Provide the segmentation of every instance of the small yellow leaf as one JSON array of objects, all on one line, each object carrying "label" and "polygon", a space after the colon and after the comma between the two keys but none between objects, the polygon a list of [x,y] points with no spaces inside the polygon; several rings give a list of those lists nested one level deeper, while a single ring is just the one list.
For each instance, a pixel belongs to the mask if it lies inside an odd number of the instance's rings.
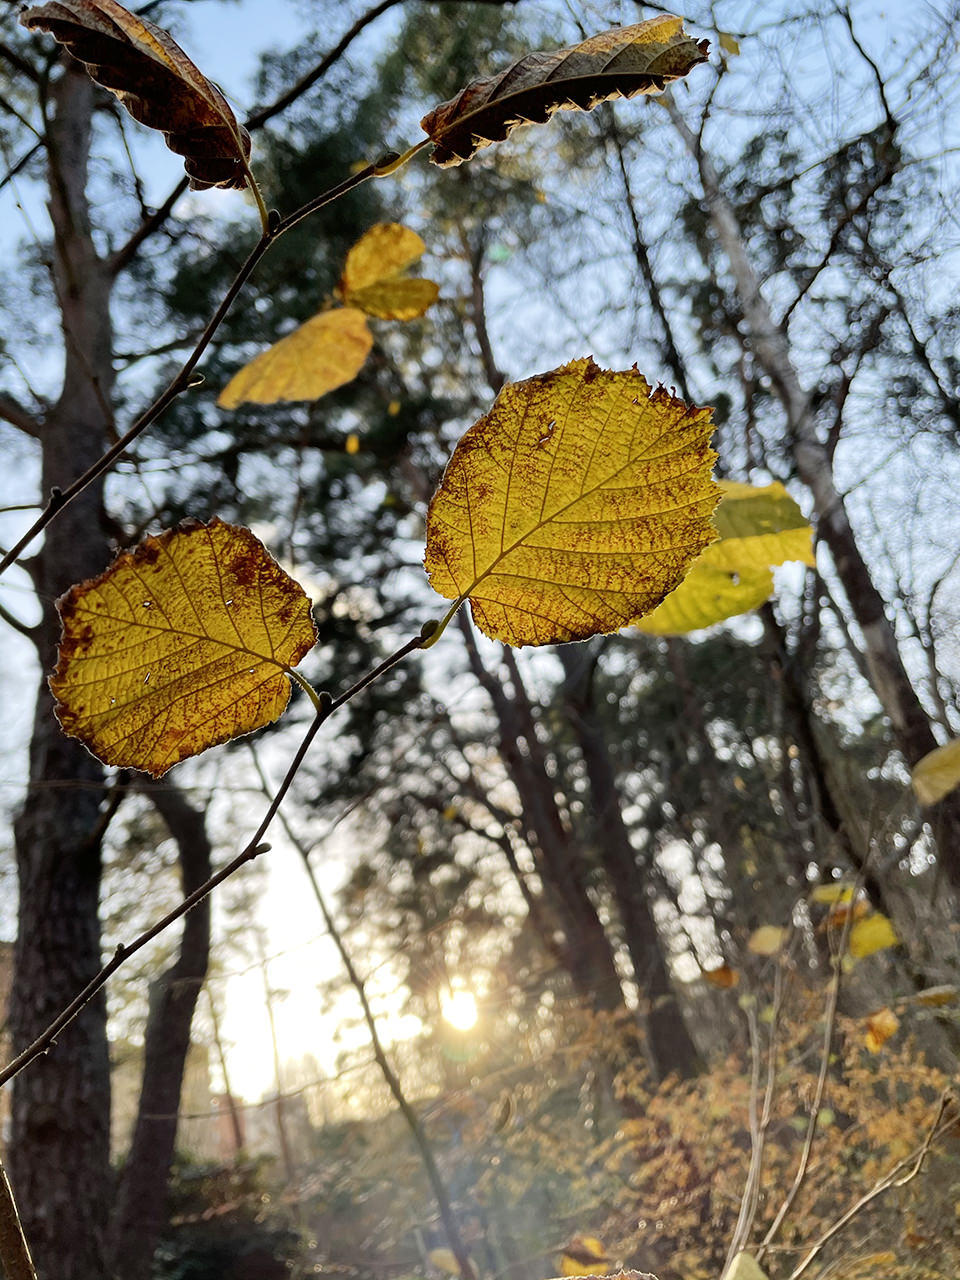
[{"label": "small yellow leaf", "polygon": [[774,955],[780,950],[786,937],[787,932],[786,928],[768,925],[754,930],[747,942],[747,949],[753,954],[766,957]]},{"label": "small yellow leaf", "polygon": [[358,308],[375,317],[390,320],[410,320],[421,316],[436,299],[439,291],[435,282],[424,279],[407,279],[401,274],[425,253],[425,243],[417,233],[399,224],[374,225],[353,247],[348,254],[338,290],[346,305]]},{"label": "small yellow leaf", "polygon": [[900,1023],[898,1018],[891,1008],[885,1007],[870,1016],[867,1020],[867,1028],[864,1040],[867,1049],[873,1053],[878,1052],[882,1047],[898,1030]]},{"label": "small yellow leaf", "polygon": [[740,979],[740,972],[725,964],[724,964],[713,968],[701,970],[702,978],[711,985],[720,989],[729,989],[737,986]]},{"label": "small yellow leaf", "polygon": [[364,314],[355,308],[340,308],[320,313],[263,352],[235,375],[221,393],[217,404],[230,410],[242,403],[274,404],[283,401],[314,400],[351,381],[361,369],[372,346],[372,338]]},{"label": "small yellow leaf", "polygon": [[725,1274],[725,1280],[767,1280],[766,1274],[750,1253],[742,1252],[735,1256],[730,1268]]},{"label": "small yellow leaf", "polygon": [[709,447],[710,411],[689,406],[660,387],[653,392],[638,371],[606,372],[587,357],[521,383],[504,386],[493,406],[459,441],[428,511],[425,565],[434,589],[449,599],[470,599],[475,622],[486,635],[515,645],[555,643],[586,638],[634,624],[673,588],[714,533],[710,518],[718,492],[709,475],[714,456]]},{"label": "small yellow leaf", "polygon": [[104,574],[75,586],[58,601],[63,630],[57,666],[49,685],[57,701],[56,712],[64,731],[80,740],[107,765],[144,770],[159,778],[176,762],[272,722],[283,712],[291,693],[288,672],[317,642],[309,599],[249,530],[214,519],[206,525],[190,520],[118,556]]},{"label": "small yellow leaf", "polygon": [[917,993],[913,998],[919,1004],[930,1007],[937,1007],[956,1003],[960,994],[960,989],[952,985],[943,985],[925,989]]},{"label": "small yellow leaf", "polygon": [[810,900],[815,903],[826,905],[832,905],[851,902],[854,890],[852,886],[839,883],[820,884],[811,889]]},{"label": "small yellow leaf", "polygon": [[774,582],[771,567],[794,559],[810,565],[815,564],[812,548],[812,529],[782,484],[754,486],[721,480],[721,501],[713,517],[720,539],[707,546],[679,586],[638,626],[641,631],[657,635],[683,634],[709,626],[759,607],[773,594]]},{"label": "small yellow leaf", "polygon": [[399,400],[391,400],[387,407],[387,412],[389,416],[394,417],[399,414],[402,406]]},{"label": "small yellow leaf", "polygon": [[454,1276],[459,1276],[462,1271],[452,1250],[444,1247],[431,1250],[427,1256],[429,1262],[437,1269]]},{"label": "small yellow leaf", "polygon": [[360,448],[360,440],[358,435],[354,433],[349,433],[346,438],[344,445],[345,452],[349,455],[354,455],[358,453]]},{"label": "small yellow leaf", "polygon": [[606,1275],[611,1264],[611,1260],[599,1238],[586,1235],[577,1235],[564,1248],[560,1265],[561,1276],[579,1276]]},{"label": "small yellow leaf", "polygon": [[732,34],[724,32],[718,32],[718,42],[722,50],[731,56],[738,56],[740,52],[740,45],[738,41]]},{"label": "small yellow leaf", "polygon": [[897,945],[900,940],[890,920],[882,913],[874,913],[870,917],[856,922],[851,929],[849,940],[849,953],[857,959],[861,959],[877,952]]},{"label": "small yellow leaf", "polygon": [[930,752],[921,759],[913,769],[911,774],[913,788],[921,804],[928,805],[936,804],[960,784],[960,738],[956,738]]},{"label": "small yellow leaf", "polygon": [[351,293],[346,297],[349,304],[376,318],[397,321],[408,321],[421,317],[437,299],[440,287],[433,281],[421,278],[389,280]]}]

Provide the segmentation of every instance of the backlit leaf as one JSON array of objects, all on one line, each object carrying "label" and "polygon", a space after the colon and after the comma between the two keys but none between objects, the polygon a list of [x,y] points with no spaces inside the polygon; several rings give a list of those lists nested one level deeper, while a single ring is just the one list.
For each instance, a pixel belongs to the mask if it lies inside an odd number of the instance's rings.
[{"label": "backlit leaf", "polygon": [[867,1028],[864,1039],[866,1048],[871,1052],[876,1053],[898,1030],[900,1023],[898,1018],[891,1008],[886,1007],[871,1015],[867,1020]]},{"label": "backlit leaf", "polygon": [[113,0],[54,0],[26,10],[19,20],[31,30],[46,30],[83,64],[93,80],[112,91],[135,119],[164,133],[168,147],[185,157],[185,168],[195,189],[214,187],[244,187],[247,181],[245,164],[250,154],[250,136],[239,124],[219,89],[199,71],[167,32],[127,10]]},{"label": "backlit leaf", "polygon": [[677,589],[638,626],[648,634],[680,634],[707,627],[760,606],[773,595],[774,583],[771,567],[794,559],[813,566],[812,529],[781,483],[760,487],[720,481],[722,496],[714,518],[720,539],[707,546]]},{"label": "backlit leaf", "polygon": [[606,372],[586,358],[503,389],[490,410],[459,441],[428,511],[425,565],[434,589],[449,599],[470,599],[476,624],[486,635],[516,645],[558,643],[613,631],[637,621],[675,585],[714,532],[710,518],[718,493],[709,475],[714,456],[709,447],[710,410],[688,406],[661,387],[653,392],[638,371]]},{"label": "backlit leaf", "polygon": [[774,955],[781,949],[787,934],[786,928],[776,926],[766,925],[758,928],[752,932],[747,942],[747,949],[753,954],[766,957]]},{"label": "backlit leaf", "polygon": [[960,738],[955,738],[946,744],[933,750],[923,757],[913,769],[911,777],[914,790],[921,805],[931,805],[937,803],[960,784]]},{"label": "backlit leaf", "polygon": [[349,250],[338,291],[347,306],[356,307],[377,318],[402,321],[414,319],[422,315],[436,299],[439,291],[435,281],[407,278],[402,274],[423,255],[426,247],[420,236],[409,228],[393,223],[375,225]]},{"label": "backlit leaf", "polygon": [[266,350],[235,374],[218,398],[220,407],[231,409],[242,403],[272,404],[282,401],[314,400],[351,381],[361,369],[372,346],[372,337],[363,312],[353,308],[337,308],[315,316]]},{"label": "backlit leaf", "polygon": [[58,663],[50,682],[61,726],[107,764],[144,770],[158,777],[183,759],[276,720],[289,700],[290,680],[287,674],[316,643],[309,599],[249,530],[215,519],[208,526],[191,520],[120,555],[102,575],[74,586],[58,603],[63,628]]},{"label": "backlit leaf", "polygon": [[875,913],[869,917],[858,921],[852,926],[849,937],[849,953],[857,959],[861,959],[877,952],[898,945],[900,940],[890,920],[882,913]]},{"label": "backlit leaf", "polygon": [[471,82],[455,98],[434,108],[420,123],[435,145],[431,161],[442,167],[456,165],[472,157],[479,150],[506,137],[518,125],[545,122],[556,110],[575,109],[590,110],[602,101],[663,91],[666,84],[684,76],[696,65],[707,60],[707,41],[698,42],[684,33],[681,18],[664,14],[640,23],[603,32],[572,47],[529,54],[497,76]]}]

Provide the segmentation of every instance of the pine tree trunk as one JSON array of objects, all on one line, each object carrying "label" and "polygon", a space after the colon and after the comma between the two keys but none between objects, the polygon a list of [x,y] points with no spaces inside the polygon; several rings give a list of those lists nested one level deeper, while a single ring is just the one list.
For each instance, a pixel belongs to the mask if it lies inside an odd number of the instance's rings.
[{"label": "pine tree trunk", "polygon": [[[62,736],[44,679],[52,666],[59,627],[52,601],[71,584],[103,569],[109,554],[101,527],[101,489],[93,484],[50,525],[30,568],[44,610],[38,649],[44,675],[37,699],[27,796],[15,827],[19,890],[19,924],[9,1025],[15,1053],[28,1046],[101,967],[99,908],[102,829],[103,769],[79,744]],[[101,994],[62,1032],[55,1047],[14,1079],[9,1170],[39,1274],[45,1280],[103,1280],[107,1273],[103,1252],[110,1199],[110,1087],[105,1002]],[[43,490],[64,486],[101,453],[107,433],[107,410],[112,380],[109,302],[111,282],[93,248],[85,196],[94,89],[74,63],[52,87],[53,113],[49,133],[51,218],[54,226],[54,272],[64,331],[65,365],[61,396],[41,427]]]}]

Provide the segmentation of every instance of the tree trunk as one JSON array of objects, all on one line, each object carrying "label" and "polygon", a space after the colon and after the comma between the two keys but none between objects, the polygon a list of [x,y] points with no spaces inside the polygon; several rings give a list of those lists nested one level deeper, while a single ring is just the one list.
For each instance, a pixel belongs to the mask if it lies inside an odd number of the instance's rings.
[{"label": "tree trunk", "polygon": [[[121,1280],[149,1280],[155,1247],[167,1221],[167,1182],[175,1144],[182,1079],[188,1054],[194,1010],[207,972],[210,940],[210,902],[206,898],[186,915],[177,960],[151,984],[149,1014],[145,1036],[143,1076],[133,1139],[121,1176],[110,1232],[110,1255],[114,1274]],[[151,786],[150,797],[178,845],[183,895],[188,896],[208,878],[211,872],[211,849],[202,812],[195,811],[171,783]]]},{"label": "tree trunk", "polygon": [[587,772],[598,857],[617,907],[640,995],[648,1037],[648,1052],[656,1079],[661,1079],[675,1071],[685,1078],[696,1074],[702,1065],[673,991],[656,924],[646,895],[644,874],[623,818],[613,766],[603,727],[592,703],[592,678],[595,656],[586,646],[559,646],[557,651],[566,674],[565,698],[571,723]]},{"label": "tree trunk", "polygon": [[472,670],[491,700],[498,723],[500,753],[519,796],[526,839],[533,854],[546,901],[564,933],[562,956],[575,990],[592,1008],[614,1012],[624,1007],[623,993],[610,942],[586,887],[585,867],[557,805],[552,782],[547,773],[525,691],[514,667],[514,698],[509,697],[502,683],[483,666],[469,623],[461,614],[459,620]]},{"label": "tree trunk", "polygon": [[[819,536],[827,545],[863,640],[866,664],[873,689],[890,721],[898,748],[910,767],[939,743],[903,662],[894,628],[886,614],[885,603],[860,550],[840,493],[834,482],[830,451],[819,435],[809,393],[803,389],[791,358],[787,334],[775,321],[761,290],[761,283],[748,257],[734,208],[722,192],[718,173],[674,105],[669,104],[670,117],[698,166],[706,208],[718,242],[726,255],[747,327],[749,344],[783,408],[798,474],[812,494]],[[927,813],[942,864],[954,887],[960,889],[960,793],[955,792]]]},{"label": "tree trunk", "polygon": [[[76,742],[62,736],[44,677],[39,692],[30,751],[30,786],[15,828],[19,891],[19,923],[9,1021],[15,1053],[28,1046],[101,967],[99,904],[104,789],[102,766]],[[9,1170],[39,1274],[45,1280],[104,1280],[104,1247],[111,1188],[109,1155],[110,1089],[105,1002],[102,991],[59,1036],[57,1045],[14,1080]],[[41,427],[43,490],[64,486],[101,454],[106,437],[112,375],[109,300],[111,282],[93,248],[85,194],[94,90],[87,76],[72,63],[52,87],[53,112],[48,139],[54,274],[62,316],[65,358],[61,396]],[[44,610],[37,650],[45,675],[52,667],[59,628],[52,601],[70,585],[103,569],[109,554],[101,528],[101,487],[93,484],[52,523],[30,568]]]}]

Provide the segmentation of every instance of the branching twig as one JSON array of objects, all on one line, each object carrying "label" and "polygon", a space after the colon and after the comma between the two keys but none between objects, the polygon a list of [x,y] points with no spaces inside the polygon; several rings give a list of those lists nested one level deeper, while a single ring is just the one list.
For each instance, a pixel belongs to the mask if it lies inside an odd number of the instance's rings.
[{"label": "branching twig", "polygon": [[[336,947],[349,979],[358,997],[370,1038],[375,1060],[416,1144],[434,1195],[450,1248],[456,1259],[462,1280],[475,1280],[475,1272],[460,1234],[452,1204],[430,1142],[416,1113],[406,1097],[399,1078],[391,1066],[378,1032],[375,1018],[366,993],[365,984],[355,965],[324,898],[310,861],[308,848],[295,834],[285,816],[281,814],[280,820],[288,837],[300,855],[328,933]],[[266,795],[271,790],[255,753],[254,762]]]},{"label": "branching twig", "polygon": [[[791,1273],[789,1280],[798,1280],[826,1244],[860,1212],[881,1195],[891,1189],[904,1186],[918,1175],[935,1139],[956,1125],[956,1117],[952,1114],[944,1118],[944,1112],[954,1096],[946,1089],[941,1096],[935,1120],[922,1144],[900,1160],[867,1192],[862,1196],[817,1240],[801,1263]],[[911,1165],[907,1174],[899,1175]]]},{"label": "branching twig", "polygon": [[265,815],[255,833],[241,852],[151,927],[144,931],[130,944],[117,946],[111,958],[78,994],[33,1042],[0,1072],[0,1086],[4,1085],[28,1065],[53,1047],[60,1032],[77,1016],[122,964],[184,915],[233,874],[269,848],[261,842],[290,787],[317,733],[330,715],[412,652],[424,646],[426,638],[433,632],[435,624],[431,622],[424,626],[420,634],[408,641],[334,700],[327,694],[319,696],[315,715]]}]

